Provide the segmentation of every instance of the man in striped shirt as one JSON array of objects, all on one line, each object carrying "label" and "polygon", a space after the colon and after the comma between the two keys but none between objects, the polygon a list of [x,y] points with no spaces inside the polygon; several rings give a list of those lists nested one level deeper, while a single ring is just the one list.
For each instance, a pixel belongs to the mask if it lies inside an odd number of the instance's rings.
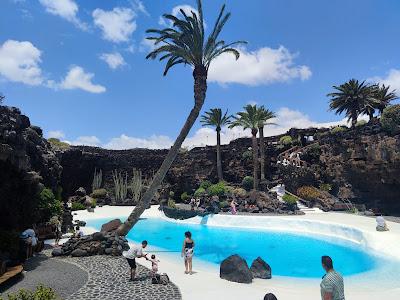
[{"label": "man in striped shirt", "polygon": [[344,291],[344,284],[342,275],[334,270],[333,265],[332,259],[328,256],[322,256],[322,266],[326,272],[326,273],[323,277],[322,281],[320,285],[321,291],[321,296],[322,300],[345,300]]}]

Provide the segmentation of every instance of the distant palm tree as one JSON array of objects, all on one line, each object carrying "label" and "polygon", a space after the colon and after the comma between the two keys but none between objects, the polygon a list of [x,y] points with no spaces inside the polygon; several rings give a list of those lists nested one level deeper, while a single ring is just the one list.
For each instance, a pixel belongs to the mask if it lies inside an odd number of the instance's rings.
[{"label": "distant palm tree", "polygon": [[232,116],[228,115],[228,111],[225,112],[225,114],[222,114],[222,110],[219,108],[214,108],[209,111],[204,113],[201,118],[201,123],[205,126],[212,126],[216,128],[217,136],[217,144],[216,148],[217,154],[217,172],[219,181],[223,181],[223,176],[221,156],[221,140],[220,133],[223,126],[228,125]]},{"label": "distant palm tree", "polygon": [[233,46],[246,42],[241,41],[227,44],[222,40],[218,40],[220,34],[224,26],[230,17],[230,13],[225,13],[225,5],[222,7],[211,33],[206,39],[205,34],[203,13],[201,0],[197,0],[198,14],[194,12],[188,15],[181,9],[182,18],[167,14],[163,16],[172,23],[172,27],[160,30],[156,29],[147,30],[147,33],[156,35],[146,38],[155,42],[156,48],[145,58],[155,59],[161,54],[160,61],[167,59],[164,74],[165,76],[170,68],[178,64],[186,64],[193,67],[194,87],[194,106],[178,136],[159,169],[155,175],[152,182],[126,221],[119,227],[118,231],[120,235],[126,235],[139,219],[140,216],[149,205],[166,174],[176,157],[185,139],[197,118],[205,100],[207,88],[207,77],[209,68],[212,61],[223,53],[232,53],[238,60],[240,53]]},{"label": "distant palm tree", "polygon": [[273,123],[269,122],[271,119],[276,118],[276,115],[271,111],[267,109],[263,106],[262,106],[258,108],[259,120],[260,121],[258,125],[259,134],[260,150],[260,156],[261,180],[265,180],[265,154],[264,135],[264,127],[268,125],[276,125]]},{"label": "distant palm tree", "polygon": [[374,107],[380,112],[378,113],[382,114],[384,109],[389,105],[391,101],[398,99],[397,95],[395,90],[389,91],[390,87],[391,86],[387,86],[383,85],[382,86],[376,85],[374,89],[374,98],[376,99],[377,103]]},{"label": "distant palm tree", "polygon": [[365,81],[361,82],[361,84],[358,80],[352,79],[347,82],[339,86],[332,86],[336,91],[328,94],[328,97],[331,97],[330,102],[330,110],[338,114],[345,112],[347,118],[350,120],[353,128],[356,125],[358,116],[363,113],[368,113],[370,117],[373,117],[372,109],[375,102],[373,95],[373,90],[371,86],[365,83]]},{"label": "distant palm tree", "polygon": [[243,129],[251,129],[252,137],[253,162],[253,170],[254,186],[253,184],[254,189],[257,189],[259,184],[258,175],[258,151],[257,134],[259,126],[261,121],[257,106],[250,104],[244,107],[244,111],[237,113],[237,116],[234,116],[229,128],[239,127],[237,126],[243,127]]}]

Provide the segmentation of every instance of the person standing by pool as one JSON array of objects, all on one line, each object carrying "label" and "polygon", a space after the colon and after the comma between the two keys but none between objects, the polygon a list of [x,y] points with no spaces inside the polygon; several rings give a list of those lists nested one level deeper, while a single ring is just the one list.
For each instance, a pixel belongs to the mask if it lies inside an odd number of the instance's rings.
[{"label": "person standing by pool", "polygon": [[182,257],[184,257],[185,269],[185,274],[193,274],[192,269],[192,260],[194,253],[194,248],[195,244],[193,239],[192,238],[191,232],[187,231],[186,233],[185,231],[185,238],[183,243],[182,252]]},{"label": "person standing by pool", "polygon": [[136,264],[136,258],[139,258],[146,257],[147,254],[144,254],[143,251],[147,246],[148,242],[146,240],[142,241],[141,246],[131,247],[128,251],[124,251],[122,254],[127,260],[130,267],[130,281],[134,281],[135,279],[137,265]]},{"label": "person standing by pool", "polygon": [[342,275],[335,271],[333,267],[333,263],[332,259],[328,256],[322,256],[322,266],[326,272],[322,279],[320,286],[321,290],[321,300],[345,300],[344,291],[344,283]]},{"label": "person standing by pool", "polygon": [[232,215],[236,215],[237,213],[236,207],[237,203],[236,203],[235,199],[232,199],[231,204],[230,202],[231,213]]}]

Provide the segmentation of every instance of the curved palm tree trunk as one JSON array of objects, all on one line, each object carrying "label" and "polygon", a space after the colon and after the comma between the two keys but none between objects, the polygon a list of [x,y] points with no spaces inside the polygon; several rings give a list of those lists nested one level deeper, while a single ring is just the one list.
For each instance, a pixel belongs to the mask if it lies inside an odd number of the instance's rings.
[{"label": "curved palm tree trunk", "polygon": [[253,177],[254,179],[253,188],[257,190],[258,188],[259,181],[258,178],[258,146],[256,134],[257,134],[257,129],[252,129],[252,139],[253,157]]},{"label": "curved palm tree trunk", "polygon": [[216,148],[217,156],[217,169],[218,177],[219,181],[223,181],[222,163],[221,156],[221,143],[220,130],[217,129],[217,144]]},{"label": "curved palm tree trunk", "polygon": [[260,159],[261,177],[261,181],[264,180],[265,180],[265,153],[264,138],[263,127],[259,127],[259,132],[260,150]]},{"label": "curved palm tree trunk", "polygon": [[137,222],[144,211],[149,205],[151,200],[160,186],[165,176],[175,159],[184,141],[197,118],[205,100],[207,87],[207,73],[205,69],[195,68],[193,73],[194,81],[194,96],[195,104],[188,117],[178,136],[159,169],[155,175],[151,184],[127,219],[117,230],[118,234],[125,236]]}]

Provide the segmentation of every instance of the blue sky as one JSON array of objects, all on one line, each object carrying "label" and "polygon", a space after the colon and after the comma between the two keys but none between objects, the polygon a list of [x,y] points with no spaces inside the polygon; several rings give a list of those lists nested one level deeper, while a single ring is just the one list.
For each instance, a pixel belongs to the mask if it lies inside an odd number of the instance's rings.
[{"label": "blue sky", "polygon": [[[179,66],[171,71],[167,77],[162,77],[163,63],[144,59],[152,45],[144,41],[146,29],[161,27],[160,15],[172,12],[178,7],[189,9],[196,6],[194,0],[168,1],[110,0],[106,1],[58,0],[1,0],[0,5],[0,90],[6,97],[6,104],[19,107],[30,117],[32,123],[41,126],[48,137],[55,136],[75,144],[92,144],[117,149],[136,147],[160,148],[169,146],[179,131],[193,103],[193,83],[190,67]],[[338,0],[334,1],[262,0],[203,0],[208,29],[212,26],[221,5],[225,2],[232,16],[222,35],[225,40],[248,40],[248,45],[241,49],[242,55],[238,63],[228,56],[219,58],[210,71],[208,95],[204,109],[220,107],[234,113],[250,102],[262,104],[278,113],[278,126],[266,128],[267,134],[279,133],[291,127],[306,127],[342,121],[342,117],[327,111],[328,101],[326,95],[334,84],[340,84],[353,77],[383,82],[400,91],[400,2],[396,0]],[[185,145],[214,144],[213,130],[204,128],[197,121]],[[244,134],[239,129],[232,131],[224,129],[223,142]]]}]

